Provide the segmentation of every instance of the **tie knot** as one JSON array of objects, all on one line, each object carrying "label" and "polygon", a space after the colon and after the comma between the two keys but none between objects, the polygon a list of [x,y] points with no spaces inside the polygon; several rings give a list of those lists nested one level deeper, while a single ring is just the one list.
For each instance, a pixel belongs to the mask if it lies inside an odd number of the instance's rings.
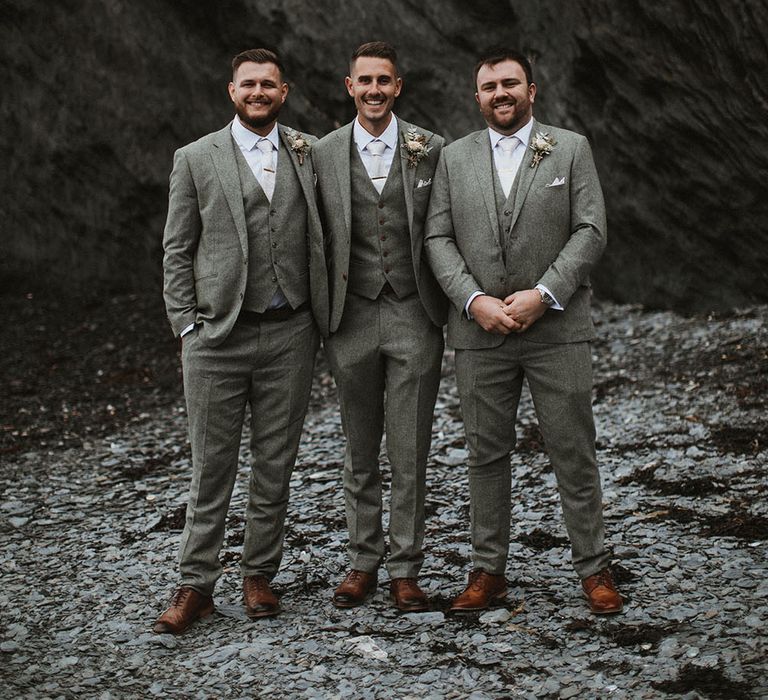
[{"label": "tie knot", "polygon": [[513,136],[511,137],[504,137],[498,141],[498,145],[505,155],[510,155],[515,149],[518,143],[518,138]]},{"label": "tie knot", "polygon": [[257,147],[263,154],[270,155],[273,150],[273,144],[269,139],[263,138],[257,142]]},{"label": "tie knot", "polygon": [[383,155],[386,145],[383,141],[377,139],[368,143],[367,148],[368,152],[372,155],[379,156]]}]

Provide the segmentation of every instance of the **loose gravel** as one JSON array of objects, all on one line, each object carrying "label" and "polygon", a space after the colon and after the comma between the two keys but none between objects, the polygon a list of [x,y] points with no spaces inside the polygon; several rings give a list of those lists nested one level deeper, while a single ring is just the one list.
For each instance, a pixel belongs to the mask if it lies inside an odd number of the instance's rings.
[{"label": "loose gravel", "polygon": [[[178,389],[169,385],[129,419],[79,433],[80,438],[17,441],[1,456],[0,479],[0,696],[4,698],[418,698],[422,700],[508,698],[767,698],[768,550],[768,427],[765,420],[768,379],[768,307],[755,307],[725,316],[691,317],[599,302],[594,309],[600,337],[594,345],[596,417],[608,539],[616,555],[616,577],[627,602],[624,614],[605,618],[590,616],[571,567],[555,484],[527,391],[519,415],[518,448],[513,457],[512,541],[507,572],[511,592],[505,605],[482,614],[446,615],[449,599],[463,588],[470,563],[466,453],[451,351],[446,352],[428,472],[426,558],[420,581],[434,604],[432,613],[399,615],[388,601],[386,574],[369,604],[345,612],[330,605],[331,593],[346,569],[346,537],[341,480],[343,442],[334,386],[321,355],[292,488],[283,565],[275,581],[284,612],[277,618],[250,622],[241,606],[239,568],[248,467],[245,439],[221,557],[225,570],[215,594],[217,612],[179,637],[151,634],[150,627],[177,583],[175,565],[190,473],[184,407]],[[118,346],[112,352],[130,358],[130,346]],[[386,459],[382,454],[385,490],[390,482]]]}]

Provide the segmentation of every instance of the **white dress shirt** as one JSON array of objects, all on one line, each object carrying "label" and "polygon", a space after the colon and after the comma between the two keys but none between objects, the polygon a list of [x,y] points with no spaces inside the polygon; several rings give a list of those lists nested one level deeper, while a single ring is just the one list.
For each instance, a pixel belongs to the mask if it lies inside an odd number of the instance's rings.
[{"label": "white dress shirt", "polygon": [[267,136],[263,137],[248,129],[241,122],[237,116],[233,119],[231,130],[233,137],[245,159],[257,180],[261,185],[262,169],[262,160],[263,154],[256,145],[263,138],[268,139],[272,144],[274,148],[273,155],[275,173],[277,170],[277,162],[279,154],[279,135],[277,122]]},{"label": "white dress shirt", "polygon": [[489,133],[494,162],[498,172],[500,168],[499,160],[500,150],[499,141],[507,136],[514,139],[518,143],[512,154],[513,167],[515,174],[519,168],[525,156],[531,133],[533,126],[532,118],[526,125],[510,136],[499,133],[489,127]]},{"label": "white dress shirt", "polygon": [[389,124],[383,133],[377,137],[370,134],[360,123],[356,116],[353,126],[353,139],[359,151],[362,161],[367,173],[371,176],[373,171],[372,164],[372,159],[377,156],[371,155],[365,148],[371,141],[378,140],[386,144],[386,148],[381,156],[384,174],[388,174],[390,168],[397,150],[398,136],[398,132],[397,119],[393,113]]}]

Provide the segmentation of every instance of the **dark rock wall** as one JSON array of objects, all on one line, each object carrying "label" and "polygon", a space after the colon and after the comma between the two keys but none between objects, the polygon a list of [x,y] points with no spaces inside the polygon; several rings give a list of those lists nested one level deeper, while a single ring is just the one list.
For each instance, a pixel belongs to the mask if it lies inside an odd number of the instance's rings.
[{"label": "dark rock wall", "polygon": [[760,0],[725,3],[709,0],[650,3],[604,0],[517,2],[384,0],[374,3],[358,0],[277,1],[63,0],[45,5],[29,0],[7,0],[0,5],[0,288],[18,290],[45,288],[62,292],[107,291],[158,284],[168,176],[174,149],[225,124],[233,112],[226,91],[231,55],[243,49],[265,44],[282,52],[292,88],[282,121],[320,136],[352,118],[354,110],[343,86],[348,53],[362,41],[383,37],[398,47],[406,86],[397,106],[398,113],[454,139],[483,125],[474,103],[471,70],[477,51],[493,43],[509,43],[531,54],[539,90],[534,113],[542,120],[578,130],[590,137],[608,202],[610,244],[593,281],[599,294],[620,301],[689,310],[716,309],[768,301],[768,93],[766,84],[768,5]]}]

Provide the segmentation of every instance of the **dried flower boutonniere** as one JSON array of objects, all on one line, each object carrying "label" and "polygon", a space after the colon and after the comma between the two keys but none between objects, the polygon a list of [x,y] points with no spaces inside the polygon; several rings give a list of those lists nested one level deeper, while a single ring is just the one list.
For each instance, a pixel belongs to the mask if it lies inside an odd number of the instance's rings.
[{"label": "dried flower boutonniere", "polygon": [[542,159],[546,155],[550,154],[557,142],[547,133],[537,132],[531,141],[530,148],[534,151],[534,155],[530,164],[530,167],[535,167]]},{"label": "dried flower boutonniere", "polygon": [[307,156],[311,149],[311,145],[303,136],[300,132],[289,130],[286,134],[290,147],[297,155],[300,165],[303,165],[304,159]]},{"label": "dried flower boutonniere", "polygon": [[403,136],[403,143],[401,147],[405,152],[407,159],[408,167],[415,168],[420,161],[426,157],[433,147],[426,145],[426,136],[418,131],[412,126]]}]

